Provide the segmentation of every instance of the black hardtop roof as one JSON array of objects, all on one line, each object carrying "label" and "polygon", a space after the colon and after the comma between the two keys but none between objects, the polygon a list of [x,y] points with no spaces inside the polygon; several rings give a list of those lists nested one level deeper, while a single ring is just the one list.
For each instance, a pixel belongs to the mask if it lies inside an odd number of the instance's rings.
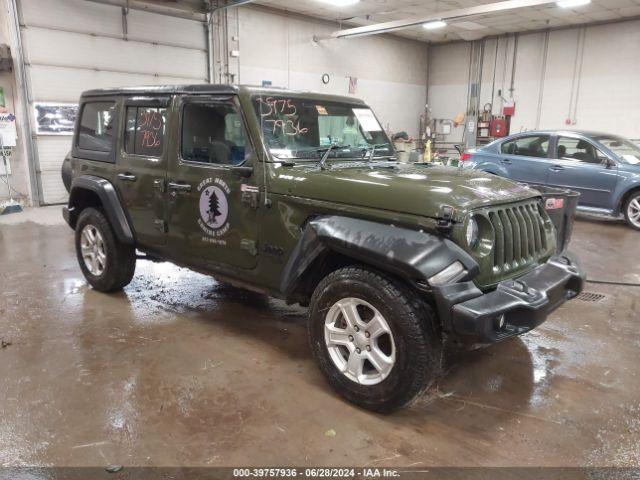
[{"label": "black hardtop roof", "polygon": [[195,93],[204,94],[208,93],[215,94],[234,94],[238,92],[238,87],[233,85],[213,84],[196,84],[194,85],[157,85],[95,89],[83,92],[81,96],[102,96],[125,95],[143,95],[147,94],[154,95],[159,95],[164,94],[168,95],[182,93]]},{"label": "black hardtop roof", "polygon": [[259,94],[279,96],[284,95],[290,95],[293,97],[303,97],[321,100],[322,101],[335,101],[361,105],[365,105],[363,100],[353,97],[341,96],[316,92],[297,90],[292,90],[274,87],[267,87],[240,85],[242,86],[221,84],[193,84],[189,85],[165,85],[122,87],[117,88],[95,89],[89,90],[82,93],[82,98],[90,97],[109,96],[150,96],[184,94],[225,94],[232,95],[244,92],[251,94]]}]

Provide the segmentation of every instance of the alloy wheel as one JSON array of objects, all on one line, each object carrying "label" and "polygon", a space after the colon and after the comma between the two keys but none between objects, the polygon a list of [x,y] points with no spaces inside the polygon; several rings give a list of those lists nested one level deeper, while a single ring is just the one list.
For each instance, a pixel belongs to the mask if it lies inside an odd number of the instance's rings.
[{"label": "alloy wheel", "polygon": [[89,224],[84,227],[81,233],[81,241],[80,243],[82,256],[85,266],[90,273],[95,276],[99,276],[103,274],[106,267],[106,252],[104,244],[104,240],[98,229],[94,226]]},{"label": "alloy wheel", "polygon": [[628,209],[628,218],[631,223],[636,227],[640,228],[640,196],[637,196],[629,202]]},{"label": "alloy wheel", "polygon": [[395,345],[391,328],[382,314],[374,307],[366,301],[355,298],[344,298],[335,303],[327,312],[324,329],[326,346],[331,359],[336,367],[349,379],[362,385],[374,385],[383,381],[390,373],[395,363],[396,357]]}]

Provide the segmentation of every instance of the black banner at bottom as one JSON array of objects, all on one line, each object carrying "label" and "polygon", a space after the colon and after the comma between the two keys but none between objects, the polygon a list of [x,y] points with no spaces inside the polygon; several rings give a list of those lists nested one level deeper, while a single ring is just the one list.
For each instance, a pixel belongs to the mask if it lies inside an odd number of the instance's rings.
[{"label": "black banner at bottom", "polygon": [[367,480],[386,479],[409,480],[417,479],[438,480],[603,480],[640,480],[640,468],[537,468],[533,467],[519,468],[465,468],[445,467],[423,468],[355,467],[237,467],[187,468],[133,467],[111,466],[106,468],[98,467],[0,467],[0,480],[199,480],[270,479],[358,479]]}]

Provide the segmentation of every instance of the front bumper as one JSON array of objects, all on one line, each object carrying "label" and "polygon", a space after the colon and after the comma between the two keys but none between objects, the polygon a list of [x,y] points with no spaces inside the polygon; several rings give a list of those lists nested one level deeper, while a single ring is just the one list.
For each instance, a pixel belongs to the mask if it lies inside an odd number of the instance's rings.
[{"label": "front bumper", "polygon": [[585,280],[585,275],[573,257],[568,254],[563,254],[551,259],[546,263],[519,278],[502,282],[491,292],[483,293],[471,282],[447,285],[433,289],[441,320],[445,329],[457,341],[468,344],[490,344],[525,333],[542,324],[552,312],[568,300],[574,298],[582,292]]}]

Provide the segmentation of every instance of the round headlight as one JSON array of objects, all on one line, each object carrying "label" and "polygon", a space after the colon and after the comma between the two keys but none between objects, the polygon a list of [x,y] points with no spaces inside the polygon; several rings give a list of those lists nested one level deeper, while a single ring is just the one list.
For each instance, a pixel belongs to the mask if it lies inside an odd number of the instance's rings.
[{"label": "round headlight", "polygon": [[472,216],[467,223],[466,234],[466,240],[469,247],[474,248],[479,240],[479,234],[478,223]]}]

